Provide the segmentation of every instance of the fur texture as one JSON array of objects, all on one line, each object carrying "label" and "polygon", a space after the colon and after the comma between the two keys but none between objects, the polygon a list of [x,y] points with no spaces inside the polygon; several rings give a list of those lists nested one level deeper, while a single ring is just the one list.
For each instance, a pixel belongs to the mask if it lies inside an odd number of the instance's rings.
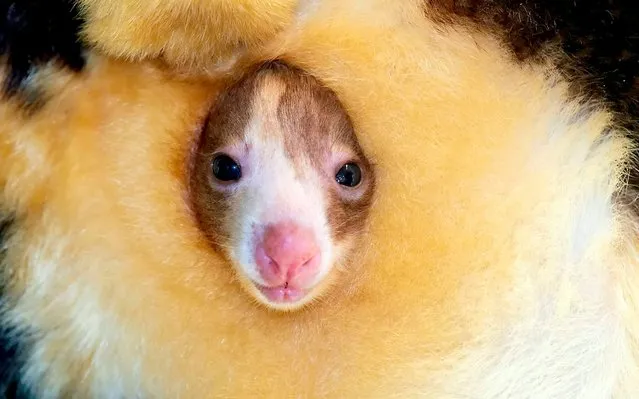
[{"label": "fur texture", "polygon": [[0,0],[0,54],[7,66],[6,76],[4,80],[2,95],[7,96],[19,94],[28,105],[38,105],[41,101],[38,91],[29,86],[29,78],[36,73],[38,68],[52,61],[65,65],[76,71],[81,70],[84,64],[81,44],[79,38],[81,19],[77,13],[72,0],[26,0],[16,1]]},{"label": "fur texture", "polygon": [[[16,380],[20,370],[19,352],[20,352],[19,334],[7,323],[2,323],[0,326],[0,397],[12,397],[16,394],[17,388],[17,384]],[[6,251],[9,232],[12,223],[10,218],[0,218],[0,265],[4,266],[4,258]],[[6,280],[5,276],[0,282],[0,316],[8,305],[3,299],[4,287]]]},{"label": "fur texture", "polygon": [[[425,14],[434,14],[451,24],[471,24],[493,31],[506,43],[517,59],[526,62],[531,60],[547,58],[549,51],[556,51],[553,55],[554,64],[562,74],[563,78],[572,83],[572,89],[577,95],[595,98],[604,103],[613,111],[616,124],[628,130],[631,138],[638,142],[639,120],[639,3],[632,0],[597,0],[588,2],[568,0],[529,0],[521,1],[499,0],[426,0]],[[631,172],[631,185],[639,183],[639,167],[635,166]]]},{"label": "fur texture", "polygon": [[[30,329],[37,338],[27,349],[20,380],[40,397],[262,397],[477,398],[536,397],[569,398],[632,397],[639,389],[639,286],[636,217],[622,199],[633,148],[631,140],[613,124],[613,114],[600,103],[578,98],[552,63],[519,64],[497,36],[472,26],[443,24],[418,1],[372,0],[362,1],[325,0],[249,56],[256,60],[281,58],[306,70],[334,89],[351,115],[364,149],[377,163],[378,197],[371,212],[371,229],[361,253],[322,302],[300,312],[279,315],[254,305],[242,291],[229,265],[208,245],[187,205],[186,160],[204,125],[206,114],[222,83],[212,78],[179,79],[153,62],[125,63],[93,53],[82,76],[51,68],[41,85],[53,97],[35,116],[19,115],[13,102],[0,103],[0,205],[17,216],[2,272],[8,281],[3,296],[11,304],[2,321]],[[228,38],[222,33],[211,35],[204,53],[226,48]],[[97,19],[88,26],[106,34],[104,49],[115,42],[116,25],[101,30]],[[160,10],[156,15],[169,26],[187,17]],[[212,10],[203,6],[189,14],[207,21]],[[183,55],[197,57],[192,42],[186,40]]]},{"label": "fur texture", "polygon": [[111,55],[135,60],[159,58],[172,67],[188,73],[212,73],[227,72],[237,60],[261,47],[293,22],[300,13],[304,13],[307,4],[314,0],[216,0],[210,1],[188,0],[173,0],[158,2],[143,2],[135,0],[110,1],[106,0],[76,0],[87,22],[82,35],[88,43]]}]

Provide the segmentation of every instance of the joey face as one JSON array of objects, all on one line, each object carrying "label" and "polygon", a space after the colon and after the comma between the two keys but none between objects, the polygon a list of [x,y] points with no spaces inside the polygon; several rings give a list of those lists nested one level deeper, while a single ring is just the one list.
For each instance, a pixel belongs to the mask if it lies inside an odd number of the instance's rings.
[{"label": "joey face", "polygon": [[328,286],[336,266],[342,266],[365,225],[374,192],[374,175],[371,165],[361,150],[349,119],[334,93],[320,85],[315,79],[280,63],[272,63],[264,66],[238,83],[222,96],[212,111],[195,157],[191,188],[200,226],[215,247],[224,252],[231,261],[247,291],[260,302],[272,308],[286,310],[300,307],[317,297]]}]

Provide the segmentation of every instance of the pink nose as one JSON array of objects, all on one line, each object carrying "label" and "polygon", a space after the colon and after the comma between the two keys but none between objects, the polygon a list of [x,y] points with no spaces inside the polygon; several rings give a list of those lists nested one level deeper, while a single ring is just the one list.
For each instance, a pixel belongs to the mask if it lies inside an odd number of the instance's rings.
[{"label": "pink nose", "polygon": [[261,276],[269,286],[291,285],[302,288],[309,284],[319,269],[321,255],[313,231],[291,222],[284,222],[266,226],[263,235],[257,244],[255,251],[255,257],[258,270]]}]

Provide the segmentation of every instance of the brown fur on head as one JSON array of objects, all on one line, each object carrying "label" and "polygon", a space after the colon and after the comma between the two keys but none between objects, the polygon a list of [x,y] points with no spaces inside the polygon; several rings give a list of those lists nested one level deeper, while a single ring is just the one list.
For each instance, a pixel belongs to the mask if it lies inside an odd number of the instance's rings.
[{"label": "brown fur on head", "polygon": [[[222,95],[212,110],[195,155],[191,179],[191,189],[194,207],[202,229],[216,248],[222,249],[235,266],[243,283],[259,301],[276,308],[293,309],[309,302],[323,291],[330,279],[334,265],[341,267],[363,232],[374,192],[374,178],[372,166],[361,149],[349,117],[334,93],[308,74],[279,62],[271,62],[254,69]],[[295,278],[269,282],[261,268],[256,265],[258,254],[254,254],[269,226],[282,223],[305,226],[311,230],[309,239],[319,246],[317,270],[297,287],[305,291],[301,298],[280,302],[268,298],[262,287],[295,286]],[[238,181],[222,182],[215,178],[212,166],[218,157],[228,155],[237,169]],[[361,181],[353,188],[338,183],[335,178],[346,164],[355,165],[361,173]],[[293,241],[302,233],[295,232],[284,233]],[[297,244],[276,242],[276,246]]]}]

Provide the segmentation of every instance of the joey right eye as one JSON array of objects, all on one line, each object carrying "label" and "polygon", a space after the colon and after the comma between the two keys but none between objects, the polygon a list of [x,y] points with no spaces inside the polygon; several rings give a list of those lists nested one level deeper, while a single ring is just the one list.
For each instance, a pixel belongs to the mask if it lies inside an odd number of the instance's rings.
[{"label": "joey right eye", "polygon": [[215,178],[220,181],[225,182],[230,182],[239,181],[242,175],[240,165],[234,160],[229,156],[225,154],[220,154],[215,157],[212,162],[212,172]]}]

